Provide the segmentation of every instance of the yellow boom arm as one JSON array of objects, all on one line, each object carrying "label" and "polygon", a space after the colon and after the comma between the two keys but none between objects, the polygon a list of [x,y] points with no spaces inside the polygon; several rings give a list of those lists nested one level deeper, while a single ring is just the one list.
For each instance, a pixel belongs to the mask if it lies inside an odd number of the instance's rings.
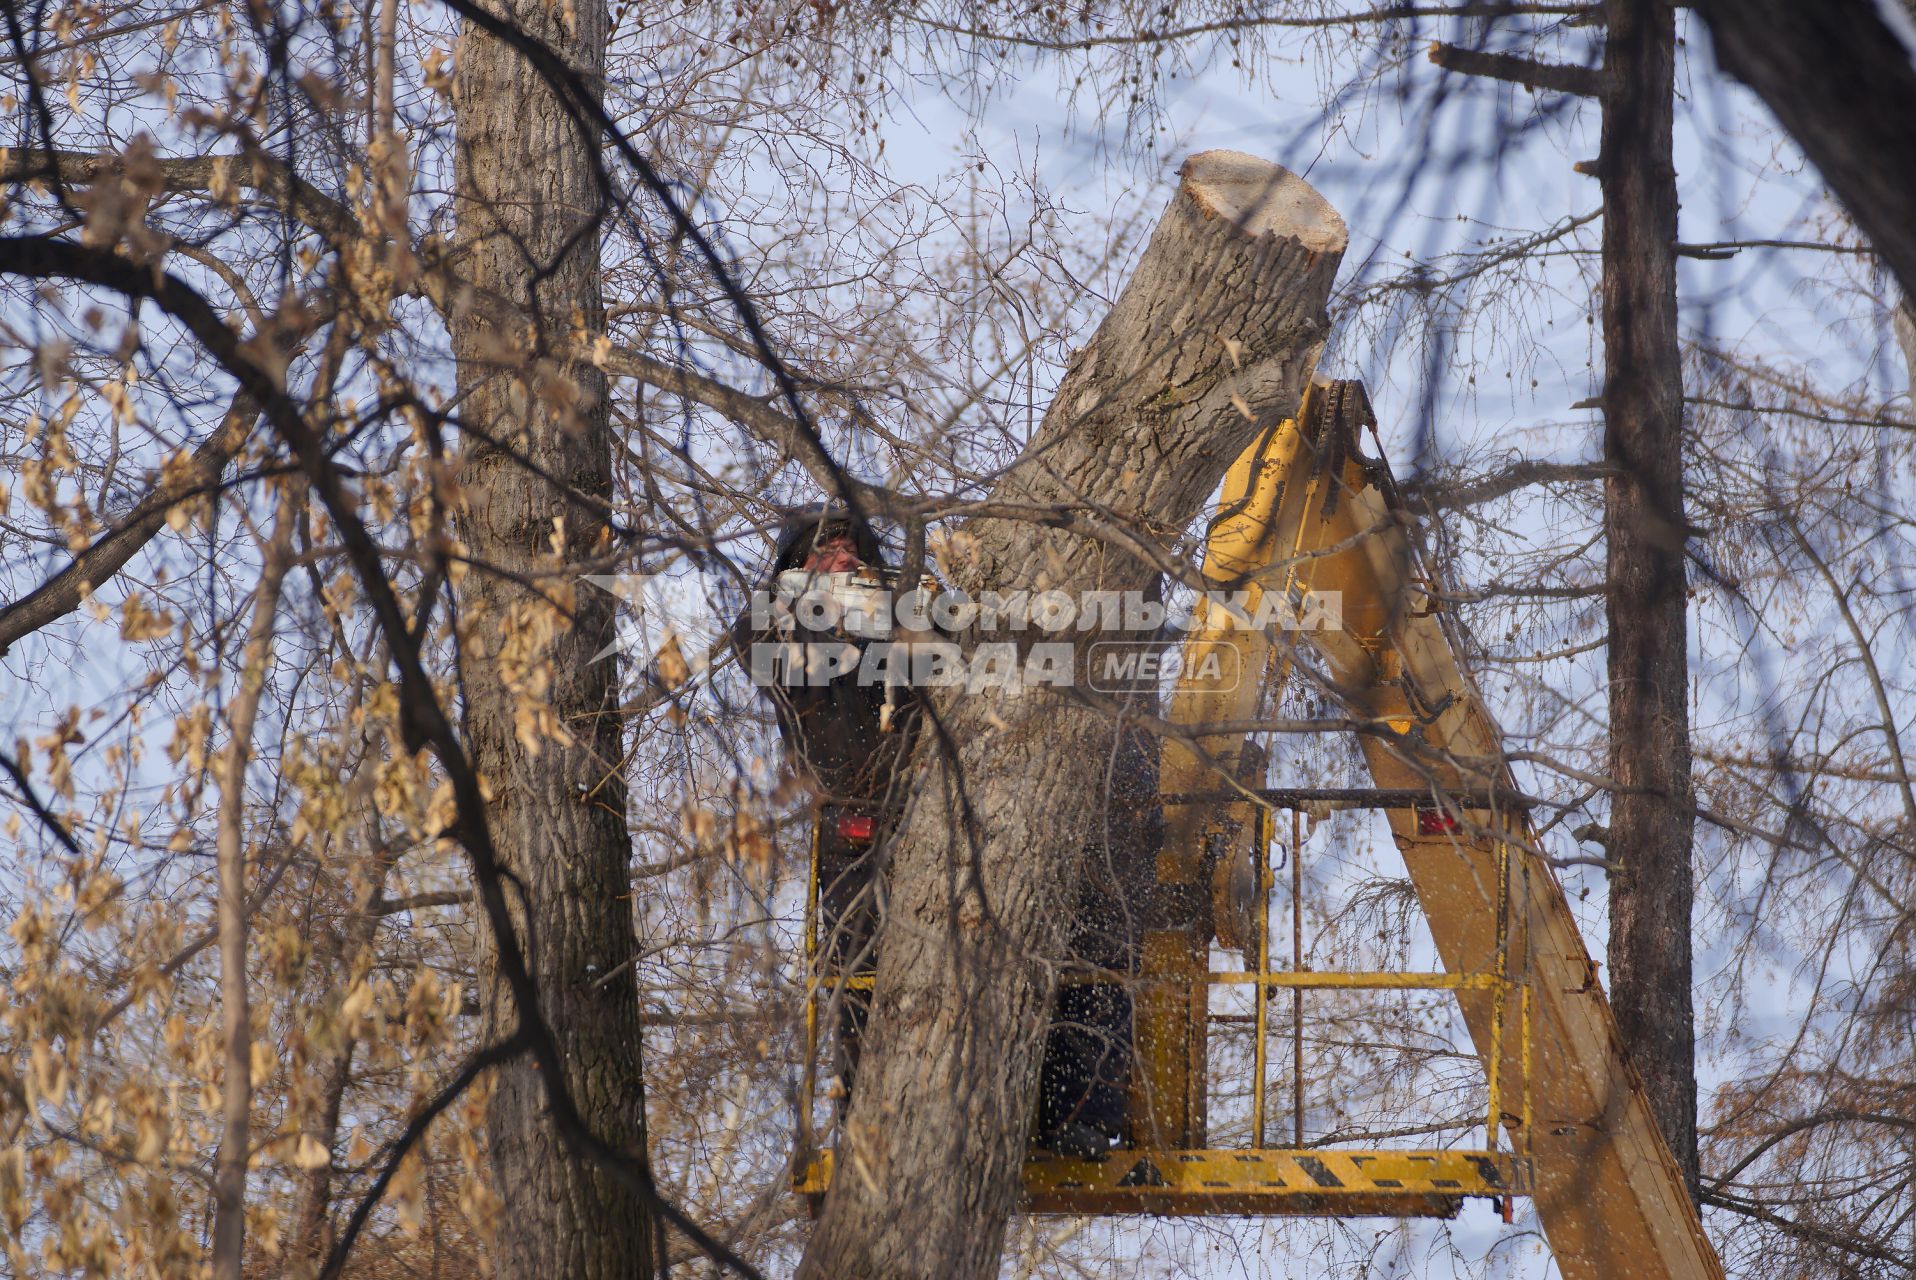
[{"label": "yellow boom arm", "polygon": [[[1530,1106],[1504,1105],[1502,1127],[1534,1157],[1534,1200],[1557,1263],[1569,1280],[1608,1280],[1636,1276],[1710,1280],[1723,1274],[1659,1131],[1562,890],[1534,848],[1525,812],[1493,800],[1515,794],[1498,731],[1459,663],[1439,605],[1419,578],[1406,512],[1383,465],[1360,457],[1355,432],[1370,410],[1358,383],[1318,383],[1298,415],[1255,445],[1231,468],[1208,543],[1203,573],[1218,589],[1284,592],[1298,613],[1310,612],[1309,593],[1341,593],[1342,628],[1294,634],[1321,654],[1342,701],[1370,727],[1361,743],[1377,788],[1427,791],[1432,808],[1392,810],[1391,827],[1448,973],[1501,974],[1522,963],[1533,1036],[1503,1035],[1519,1016],[1513,986],[1458,987],[1458,999],[1496,1097],[1530,1099]],[[1167,741],[1160,784],[1165,793],[1215,793],[1236,770],[1244,722],[1255,714],[1260,676],[1276,644],[1280,662],[1288,639],[1219,619],[1190,636],[1169,714],[1209,756]],[[1202,992],[1209,937],[1164,933],[1146,941],[1140,1010],[1140,1097],[1156,1129],[1173,1141],[1203,1142],[1202,1075],[1203,1005],[1172,994],[1188,978]],[[1219,810],[1187,803],[1169,805],[1158,878],[1171,884],[1194,884],[1207,829]],[[1493,799],[1474,809],[1439,800],[1445,795]],[[1205,663],[1203,654],[1235,648],[1228,661]]]}]

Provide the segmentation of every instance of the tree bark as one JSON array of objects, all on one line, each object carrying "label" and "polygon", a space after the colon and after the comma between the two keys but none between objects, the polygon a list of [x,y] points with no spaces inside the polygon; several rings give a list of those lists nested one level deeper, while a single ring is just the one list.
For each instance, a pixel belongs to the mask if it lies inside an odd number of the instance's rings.
[{"label": "tree bark", "polygon": [[[334,1167],[330,1158],[327,1163],[300,1172],[287,1254],[296,1268],[302,1264],[316,1272],[334,1243],[333,1217]],[[321,934],[318,952],[335,978],[345,979],[361,953],[373,943],[380,922],[385,886],[395,861],[382,853],[375,855],[370,872],[371,882],[347,908],[344,926]],[[330,1157],[336,1147],[344,1095],[351,1084],[357,1037],[344,1027],[335,1029],[340,1038],[320,1063],[317,1112],[310,1133]],[[346,983],[337,983],[338,994],[327,1006],[328,1015],[336,1012],[336,1003]]]},{"label": "tree bark", "polygon": [[247,983],[248,917],[245,864],[245,780],[254,730],[270,660],[277,612],[301,506],[285,491],[260,576],[248,638],[241,660],[240,684],[228,714],[228,741],[219,762],[221,800],[216,847],[218,888],[217,924],[225,1063],[222,1084],[222,1134],[215,1161],[214,1196],[216,1209],[211,1260],[214,1280],[241,1280],[244,1268],[245,1196],[250,1145],[250,1111],[252,1103],[250,1002]]},{"label": "tree bark", "polygon": [[[995,1276],[1007,1218],[1015,1203],[1047,1015],[1088,838],[1096,835],[1115,722],[1073,691],[1043,688],[1013,696],[1001,690],[944,698],[920,748],[918,784],[891,850],[890,899],[881,937],[873,1019],[866,1037],[857,1093],[839,1142],[835,1179],[799,1273],[803,1278]],[[1294,412],[1327,330],[1324,305],[1347,238],[1340,218],[1301,178],[1253,157],[1217,152],[1194,156],[1132,279],[1092,340],[1073,361],[1034,442],[994,489],[1003,501],[1068,506],[1088,503],[1161,537],[1179,535],[1258,428]],[[1158,570],[1074,533],[982,517],[969,523],[970,553],[944,559],[944,571],[967,589],[1143,590]],[[1075,632],[1081,676],[1093,632]]]},{"label": "tree bark", "polygon": [[1610,879],[1611,1000],[1627,1047],[1646,1085],[1653,1108],[1693,1198],[1698,1193],[1691,952],[1693,800],[1689,736],[1681,365],[1676,306],[1677,191],[1672,153],[1675,23],[1668,0],[1608,0],[1600,176],[1604,195],[1602,282],[1606,486],[1608,659],[1611,773],[1618,787],[1612,801],[1609,847],[1620,866]]},{"label": "tree bark", "polygon": [[1897,278],[1905,295],[1916,296],[1916,73],[1911,50],[1896,35],[1873,0],[1697,0],[1692,6],[1707,24],[1719,64],[1758,94],[1813,163]]},{"label": "tree bark", "polygon": [[[632,979],[600,981],[625,968],[637,951],[627,871],[630,853],[615,662],[590,659],[615,636],[612,595],[575,589],[578,563],[604,548],[602,519],[588,501],[611,496],[611,442],[604,377],[566,357],[575,328],[597,333],[603,322],[598,234],[587,222],[600,204],[594,155],[538,74],[507,45],[467,26],[457,55],[455,184],[458,243],[473,288],[451,323],[466,441],[459,476],[464,495],[459,530],[477,564],[462,586],[460,672],[471,757],[491,790],[489,819],[529,969],[565,1065],[564,1081],[588,1126],[613,1147],[642,1155],[646,1138],[638,1005]],[[499,1275],[600,1280],[654,1275],[658,1228],[646,1199],[569,1150],[550,1121],[539,1071],[524,1055],[498,1070],[487,1118],[493,1176],[504,1203],[497,1245]],[[604,0],[547,5],[534,0],[500,0],[494,11],[548,44],[592,85],[601,84],[608,22]],[[480,998],[489,1039],[508,1036],[519,1019],[488,936],[479,963]],[[552,719],[521,734],[521,718],[542,694]],[[518,659],[549,661],[549,685],[527,675]],[[475,306],[473,298],[507,299],[508,309]]]}]

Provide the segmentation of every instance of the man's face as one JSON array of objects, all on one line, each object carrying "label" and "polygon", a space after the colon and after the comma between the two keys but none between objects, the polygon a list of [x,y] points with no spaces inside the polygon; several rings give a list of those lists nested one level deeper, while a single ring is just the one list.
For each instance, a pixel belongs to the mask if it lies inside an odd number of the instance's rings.
[{"label": "man's face", "polygon": [[823,531],[802,567],[809,571],[823,574],[852,571],[863,564],[858,555],[850,531],[839,527],[832,527]]}]

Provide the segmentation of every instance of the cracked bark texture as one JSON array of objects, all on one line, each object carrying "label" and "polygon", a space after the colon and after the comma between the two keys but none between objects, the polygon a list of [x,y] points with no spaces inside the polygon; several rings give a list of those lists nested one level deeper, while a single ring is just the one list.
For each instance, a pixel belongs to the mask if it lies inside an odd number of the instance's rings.
[{"label": "cracked bark texture", "polygon": [[1609,848],[1619,866],[1610,881],[1610,994],[1619,1027],[1693,1200],[1698,1186],[1692,954],[1694,796],[1689,735],[1681,364],[1676,303],[1677,192],[1672,150],[1675,40],[1675,10],[1664,0],[1612,0],[1604,7],[1607,21],[1601,174],[1604,196],[1602,311],[1605,356],[1606,504],[1610,770],[1618,788],[1612,799]]},{"label": "cracked bark texture", "polygon": [[[593,155],[540,77],[512,49],[468,27],[461,35],[455,84],[457,249],[473,288],[452,323],[464,440],[460,533],[477,563],[461,585],[461,671],[468,747],[492,794],[488,814],[521,939],[579,1111],[602,1140],[639,1155],[645,1144],[639,1011],[627,963],[635,953],[615,664],[590,658],[614,637],[613,596],[575,589],[579,563],[602,549],[603,518],[588,502],[611,494],[611,444],[604,375],[563,358],[576,325],[599,331],[603,314],[598,235],[586,222],[600,203]],[[567,1148],[549,1119],[540,1072],[524,1056],[498,1070],[487,1119],[493,1177],[505,1207],[498,1221],[497,1270],[501,1276],[605,1280],[653,1275],[657,1230],[646,1200]],[[501,0],[493,9],[552,47],[591,84],[601,83],[608,22],[603,0],[549,6],[534,0]],[[527,653],[552,663],[544,698],[567,742],[545,737],[533,751],[516,731],[519,698],[512,663],[500,661],[516,629],[558,616],[533,587],[573,610],[572,623]],[[488,937],[479,964],[480,999],[489,1040],[509,1035],[518,1017]],[[475,309],[472,297],[508,299],[508,308]],[[563,537],[555,557],[555,520],[563,520]],[[508,453],[521,452],[543,476]]]},{"label": "cracked bark texture", "polygon": [[[984,1277],[996,1274],[1006,1221],[1016,1201],[1045,1025],[1089,838],[1096,837],[1116,734],[1115,719],[1063,689],[944,697],[920,748],[914,794],[891,849],[890,898],[880,940],[875,1006],[853,1106],[840,1136],[835,1179],[799,1274],[817,1280],[851,1277]],[[1257,430],[1294,412],[1327,332],[1326,300],[1347,239],[1341,218],[1300,177],[1250,156],[1217,151],[1193,157],[1133,276],[1093,338],[1073,361],[1033,442],[993,489],[999,501],[1093,508],[1167,542],[1178,537]],[[978,518],[968,523],[970,555],[948,556],[940,567],[966,590],[1144,590],[1158,570],[1088,538],[1028,523]],[[1080,674],[1093,633],[1072,632],[1078,651]]]}]

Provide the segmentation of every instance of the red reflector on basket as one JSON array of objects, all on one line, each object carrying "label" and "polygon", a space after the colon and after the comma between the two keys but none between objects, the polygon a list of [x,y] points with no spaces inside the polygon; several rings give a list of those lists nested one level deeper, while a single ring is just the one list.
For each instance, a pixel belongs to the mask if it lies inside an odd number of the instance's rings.
[{"label": "red reflector on basket", "polygon": [[1422,836],[1453,833],[1459,830],[1459,823],[1455,815],[1443,809],[1431,807],[1420,807],[1416,810],[1418,835]]},{"label": "red reflector on basket", "polygon": [[834,833],[841,838],[850,840],[867,841],[874,839],[876,831],[876,822],[873,816],[859,814],[838,814],[834,819]]}]

